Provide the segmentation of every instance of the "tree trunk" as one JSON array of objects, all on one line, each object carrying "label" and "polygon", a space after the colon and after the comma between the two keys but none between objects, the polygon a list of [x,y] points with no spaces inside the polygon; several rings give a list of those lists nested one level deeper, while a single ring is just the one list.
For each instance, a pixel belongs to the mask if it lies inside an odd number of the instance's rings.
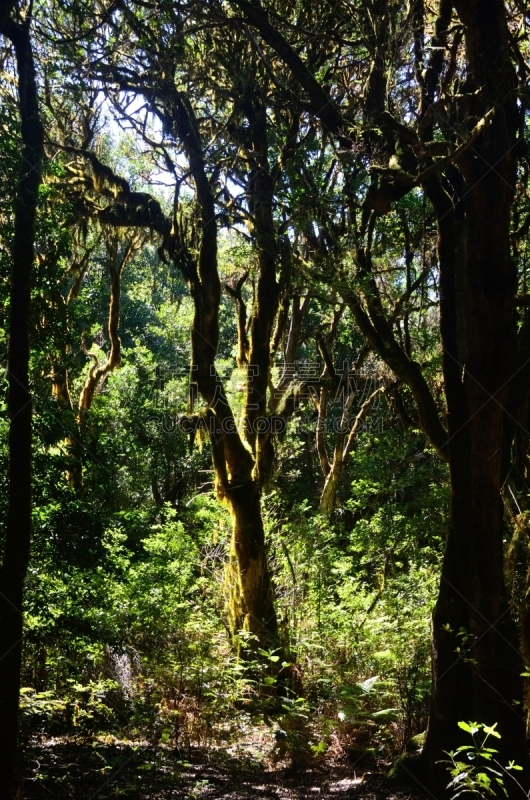
[{"label": "tree trunk", "polygon": [[29,320],[36,217],[43,151],[43,132],[39,118],[34,66],[30,37],[28,17],[23,23],[7,22],[1,31],[13,41],[16,54],[23,147],[15,213],[8,361],[9,459],[9,494],[6,533],[0,581],[0,798],[11,798],[14,793],[13,786],[16,761],[18,732],[18,711],[23,627],[22,608],[23,587],[29,560],[31,529],[32,400],[29,388]]},{"label": "tree trunk", "polygon": [[231,629],[235,633],[241,630],[251,633],[262,648],[273,649],[279,646],[278,626],[268,565],[263,524],[261,512],[260,491],[255,481],[248,481],[228,490],[227,498],[233,521],[233,529],[228,568],[229,606]]},{"label": "tree trunk", "polygon": [[337,491],[342,469],[341,471],[332,469],[326,477],[320,500],[320,510],[322,513],[330,515],[334,511]]},{"label": "tree trunk", "polygon": [[438,217],[441,282],[441,325],[449,432],[448,444],[451,482],[451,518],[438,599],[433,618],[433,655],[434,697],[424,754],[433,788],[444,790],[448,775],[438,763],[445,750],[454,749],[459,742],[458,721],[497,722],[502,738],[499,745],[504,763],[511,759],[524,766],[527,761],[521,675],[524,667],[509,606],[504,576],[502,487],[505,477],[506,438],[514,432],[506,423],[504,411],[514,373],[517,346],[514,319],[514,299],[518,277],[510,256],[510,220],[516,175],[515,147],[517,123],[513,68],[510,61],[504,4],[498,0],[483,2],[454,2],[466,30],[466,51],[472,84],[488,88],[469,101],[468,114],[476,120],[495,107],[494,119],[458,162],[467,186],[465,203],[457,202],[447,214],[447,195],[438,184],[427,187]]},{"label": "tree trunk", "polygon": [[477,721],[489,724],[497,723],[503,740],[498,744],[504,765],[511,759],[523,766],[526,760],[525,721],[522,705],[522,687],[520,675],[524,667],[508,602],[503,573],[503,513],[499,481],[492,463],[495,459],[502,419],[493,420],[490,407],[486,407],[455,440],[451,455],[451,479],[452,489],[450,530],[444,558],[439,594],[433,617],[433,700],[425,751],[433,790],[442,790],[447,783],[447,772],[437,762],[444,757],[443,752],[456,748],[462,735],[458,728],[458,721]]},{"label": "tree trunk", "polygon": [[328,460],[322,428],[325,421],[320,418],[325,411],[324,392],[321,393],[321,401],[317,426],[317,448],[320,452],[320,459],[325,475],[325,481],[320,500],[320,509],[322,513],[331,515],[334,511],[339,483],[350,453],[354,447],[357,436],[362,429],[364,419],[382,390],[379,386],[364,402],[355,417],[353,425],[348,433],[347,427],[351,420],[351,409],[356,396],[356,392],[350,393],[345,402],[341,420],[341,431],[337,434],[332,461]]},{"label": "tree trunk", "polygon": [[[220,377],[214,367],[219,337],[219,308],[221,287],[217,266],[217,235],[215,203],[206,168],[193,109],[172,87],[171,91],[176,132],[185,147],[196,188],[201,217],[202,235],[197,265],[189,273],[191,292],[195,308],[192,336],[192,357],[197,389],[209,407],[206,416],[215,471],[218,496],[230,506],[234,527],[227,578],[232,632],[247,630],[256,635],[253,645],[277,647],[278,631],[266,554],[260,500],[267,457],[272,447],[269,433],[259,434],[251,424],[260,414],[265,415],[269,370],[270,342],[277,301],[274,230],[270,208],[272,193],[267,173],[256,172],[251,191],[255,212],[260,265],[257,293],[259,305],[252,315],[250,344],[245,421],[253,453],[249,452],[239,433]],[[263,148],[264,131],[258,126],[254,132]]]},{"label": "tree trunk", "polygon": [[63,442],[67,458],[67,466],[65,476],[69,486],[79,492],[83,489],[82,451],[79,427],[73,408],[68,382],[67,368],[52,366],[52,395],[67,421],[67,432]]}]

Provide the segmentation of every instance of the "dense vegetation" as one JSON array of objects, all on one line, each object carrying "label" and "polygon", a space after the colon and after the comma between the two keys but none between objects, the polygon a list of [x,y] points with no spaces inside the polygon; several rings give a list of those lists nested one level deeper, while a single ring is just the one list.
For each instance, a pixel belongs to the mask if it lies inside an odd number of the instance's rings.
[{"label": "dense vegetation", "polygon": [[[298,2],[125,0],[96,2],[0,3],[3,46],[0,85],[0,347],[3,366],[1,436],[0,701],[0,797],[211,796],[207,780],[191,786],[182,778],[195,752],[200,762],[242,748],[271,765],[342,764],[348,773],[386,772],[424,792],[520,795],[527,787],[528,576],[530,325],[527,278],[529,15],[525,3],[488,0]],[[87,744],[104,764],[82,766]],[[66,767],[49,759],[63,747]]]}]

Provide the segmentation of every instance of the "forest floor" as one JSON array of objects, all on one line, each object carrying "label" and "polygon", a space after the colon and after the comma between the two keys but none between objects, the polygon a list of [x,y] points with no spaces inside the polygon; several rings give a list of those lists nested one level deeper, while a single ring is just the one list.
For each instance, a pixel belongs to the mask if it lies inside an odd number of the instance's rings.
[{"label": "forest floor", "polygon": [[388,788],[377,770],[350,760],[323,758],[300,761],[296,764],[264,757],[243,748],[187,748],[185,754],[172,747],[100,736],[92,738],[64,736],[62,737],[33,739],[26,750],[24,787],[22,797],[26,800],[42,800],[51,798],[75,800],[109,800],[115,798],[146,800],[167,800],[171,798],[207,800],[245,800],[251,798],[258,800],[304,800],[308,798],[343,800],[424,800],[424,794],[406,789]]}]

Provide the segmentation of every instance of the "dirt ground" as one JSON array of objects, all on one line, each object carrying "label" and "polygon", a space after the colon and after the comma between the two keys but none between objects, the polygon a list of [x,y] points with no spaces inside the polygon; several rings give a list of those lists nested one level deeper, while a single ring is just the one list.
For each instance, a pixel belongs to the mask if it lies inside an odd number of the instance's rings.
[{"label": "dirt ground", "polygon": [[51,798],[75,800],[108,800],[118,798],[143,800],[196,799],[242,800],[249,798],[268,800],[303,800],[307,798],[352,800],[424,800],[424,794],[406,789],[387,788],[381,776],[360,759],[353,763],[336,762],[326,759],[301,762],[297,765],[261,758],[243,750],[190,748],[184,753],[163,745],[96,738],[57,737],[32,741],[26,750],[22,799],[27,800],[47,800]]}]

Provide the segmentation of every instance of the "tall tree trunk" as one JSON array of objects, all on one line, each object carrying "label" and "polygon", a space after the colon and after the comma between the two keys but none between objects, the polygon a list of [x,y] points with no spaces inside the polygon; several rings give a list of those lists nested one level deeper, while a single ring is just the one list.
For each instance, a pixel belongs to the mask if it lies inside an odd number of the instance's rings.
[{"label": "tall tree trunk", "polygon": [[[229,607],[233,633],[245,628],[256,635],[259,646],[276,645],[278,640],[277,622],[272,602],[272,591],[266,554],[260,501],[264,475],[271,461],[270,432],[259,433],[253,424],[258,416],[265,414],[270,360],[270,343],[277,302],[277,290],[275,276],[275,243],[271,212],[272,192],[267,175],[255,175],[252,187],[255,209],[260,269],[257,292],[258,301],[252,315],[245,415],[247,438],[252,448],[252,454],[239,434],[221,379],[214,367],[219,337],[219,309],[221,285],[217,265],[217,234],[215,204],[211,186],[208,178],[196,121],[190,104],[172,88],[171,93],[176,134],[185,147],[196,189],[201,221],[202,235],[197,265],[190,270],[189,279],[195,310],[192,332],[192,362],[197,389],[208,406],[207,419],[219,498],[228,504],[233,518],[233,532],[228,579]],[[255,134],[265,136],[260,127]]]},{"label": "tall tree trunk", "polygon": [[[61,412],[61,420],[65,427],[66,435],[63,444],[66,452],[67,460],[65,476],[69,485],[79,493],[83,487],[83,451],[79,423],[72,400],[67,366],[69,346],[65,338],[59,344],[59,353],[52,358],[52,396]],[[79,296],[84,278],[91,262],[91,257],[101,237],[96,238],[96,244],[86,248],[80,260],[75,260],[69,267],[68,274],[74,276],[73,282],[65,299],[58,289],[55,298],[55,305],[63,311],[65,324],[69,324],[69,313],[70,304]]]},{"label": "tall tree trunk", "polygon": [[233,586],[233,604],[238,603],[241,609],[239,625],[255,634],[263,647],[279,647],[278,627],[266,550],[261,505],[261,490],[269,479],[273,468],[274,452],[270,428],[261,432],[257,421],[266,419],[267,407],[267,392],[270,384],[271,344],[279,296],[279,288],[276,278],[278,252],[273,215],[274,182],[268,161],[267,121],[266,109],[257,97],[252,96],[244,100],[243,109],[249,123],[249,135],[253,145],[248,182],[248,202],[254,219],[252,229],[255,239],[259,265],[255,301],[250,323],[249,360],[244,414],[246,439],[252,449],[254,464],[251,480],[232,486],[227,494],[234,520],[231,556],[237,554],[238,580]]},{"label": "tall tree trunk", "polygon": [[439,219],[439,254],[441,273],[441,324],[449,431],[449,457],[451,481],[451,519],[438,598],[433,619],[433,653],[434,695],[425,753],[431,777],[438,773],[435,783],[441,790],[447,781],[437,761],[458,743],[458,721],[499,722],[503,758],[526,764],[525,726],[522,705],[522,661],[508,601],[504,575],[502,487],[505,477],[506,436],[514,433],[505,423],[505,409],[516,364],[516,334],[514,320],[514,301],[517,277],[510,255],[510,219],[516,176],[515,148],[517,119],[513,69],[510,60],[504,3],[499,0],[454,3],[466,28],[466,48],[470,79],[475,86],[487,87],[471,99],[468,113],[476,120],[495,107],[493,120],[459,162],[468,190],[465,206],[453,207],[439,183],[427,187]]},{"label": "tall tree trunk", "polygon": [[0,579],[0,798],[12,798],[17,749],[22,635],[22,606],[23,588],[29,560],[31,525],[32,403],[29,387],[29,319],[36,218],[43,152],[43,131],[40,123],[34,65],[30,37],[30,18],[21,23],[7,21],[1,31],[13,42],[16,54],[23,149],[15,212],[8,361],[9,459],[9,494],[6,533]]}]

